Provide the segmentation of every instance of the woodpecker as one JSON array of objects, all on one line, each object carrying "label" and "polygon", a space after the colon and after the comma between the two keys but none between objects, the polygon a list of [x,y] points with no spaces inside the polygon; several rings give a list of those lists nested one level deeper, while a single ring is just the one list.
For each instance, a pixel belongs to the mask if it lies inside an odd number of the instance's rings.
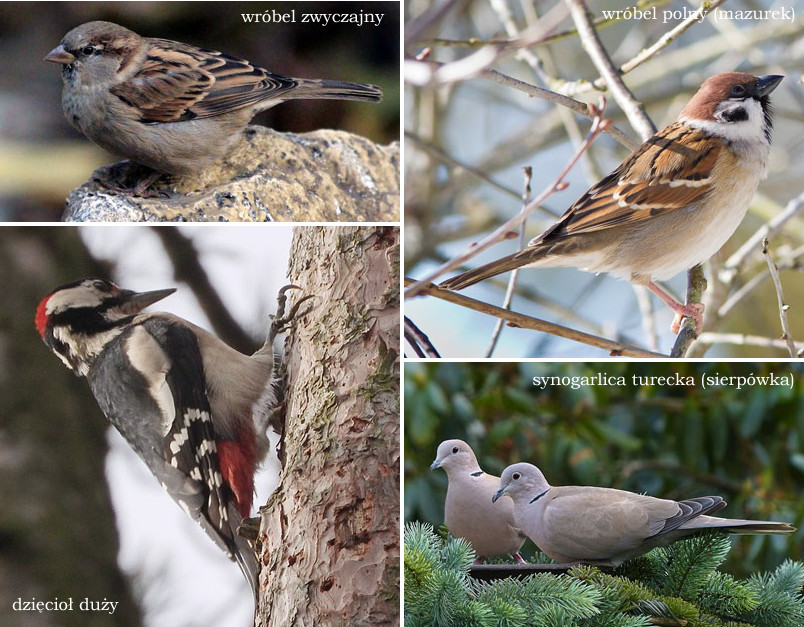
[{"label": "woodpecker", "polygon": [[169,313],[141,313],[148,306],[172,294],[176,289],[133,292],[104,279],[88,278],[63,285],[41,300],[36,312],[35,325],[45,344],[78,376],[85,376],[101,409],[176,502],[191,516],[240,568],[254,592],[257,582],[257,566],[254,551],[236,531],[241,520],[249,515],[253,499],[255,469],[269,447],[265,428],[269,412],[278,405],[273,346],[274,326],[264,345],[251,356],[243,355],[198,326]]}]

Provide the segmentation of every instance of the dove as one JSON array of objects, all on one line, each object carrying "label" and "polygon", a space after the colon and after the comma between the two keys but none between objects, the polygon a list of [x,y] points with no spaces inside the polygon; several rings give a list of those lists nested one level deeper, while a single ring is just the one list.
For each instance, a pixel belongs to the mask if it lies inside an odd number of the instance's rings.
[{"label": "dove", "polygon": [[513,506],[512,502],[491,503],[500,479],[481,470],[471,447],[462,440],[453,439],[442,442],[437,449],[437,455],[429,470],[443,468],[448,478],[448,486],[445,504],[445,524],[454,537],[464,538],[473,546],[478,558],[476,563],[482,562],[485,557],[506,554],[510,554],[520,563],[525,563],[518,552],[526,538],[514,524]]},{"label": "dove", "polygon": [[517,463],[503,470],[498,489],[492,498],[493,503],[505,495],[513,499],[515,524],[545,553],[558,563],[585,563],[603,566],[616,566],[627,560],[701,531],[715,529],[734,534],[787,534],[797,530],[787,523],[718,518],[708,515],[727,506],[720,496],[706,496],[679,501],[667,500],[616,489],[579,486],[550,486],[539,469],[528,463]]}]

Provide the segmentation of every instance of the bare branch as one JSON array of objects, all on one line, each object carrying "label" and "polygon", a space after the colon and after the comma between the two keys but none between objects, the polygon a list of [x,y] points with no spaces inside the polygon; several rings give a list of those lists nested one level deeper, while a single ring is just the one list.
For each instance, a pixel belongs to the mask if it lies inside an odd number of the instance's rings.
[{"label": "bare branch", "polygon": [[797,215],[804,205],[804,192],[788,202],[784,210],[756,231],[753,236],[742,245],[725,263],[722,270],[719,274],[719,280],[727,284],[731,283],[735,276],[740,270],[746,259],[751,253],[759,248],[762,241],[767,238],[774,237],[789,220]]},{"label": "bare branch", "polygon": [[417,357],[424,358],[424,357],[439,358],[441,357],[427,335],[420,330],[412,321],[408,316],[404,316],[404,328],[405,338],[408,343],[416,353]]},{"label": "bare branch", "polygon": [[[516,285],[516,281],[519,273],[519,267],[511,272],[503,301],[502,308],[510,310],[511,303]],[[528,166],[524,168],[524,188],[522,196],[522,207],[521,212],[525,210],[529,202],[530,194],[531,190],[532,168]],[[496,324],[486,353],[486,357],[492,357],[494,350],[496,346],[503,327],[503,320],[499,319]],[[519,251],[525,249],[525,221],[523,218],[523,222],[519,237]]]},{"label": "bare branch", "polygon": [[768,239],[763,239],[762,249],[762,253],[765,257],[768,265],[769,272],[775,288],[782,329],[782,339],[786,342],[788,351],[791,358],[797,358],[796,345],[792,338],[787,316],[787,312],[789,305],[785,304],[780,280],[777,267],[768,251]]},{"label": "bare branch", "polygon": [[[466,307],[473,310],[504,319],[512,326],[540,331],[609,351],[612,356],[640,357],[645,358],[667,358],[664,354],[652,352],[637,346],[613,341],[511,311],[444,289],[431,283],[424,285],[418,289],[417,293],[431,296]],[[405,279],[406,286],[414,283],[413,279]],[[421,283],[415,282],[416,286]]]},{"label": "bare branch", "polygon": [[[686,298],[686,304],[697,303],[701,303],[704,291],[706,290],[707,282],[703,272],[702,266],[698,265],[688,271],[688,282]],[[676,358],[683,358],[696,338],[695,323],[691,318],[686,318],[671,351],[670,356]]]},{"label": "bare branch", "polygon": [[[754,346],[768,348],[776,348],[787,350],[788,346],[785,340],[764,337],[737,333],[726,333],[704,332],[698,338],[699,342],[707,344],[714,344],[718,343],[742,346]],[[804,356],[804,342],[799,342],[795,344],[798,357]]]},{"label": "bare branch", "polygon": [[564,178],[584,152],[594,140],[608,125],[608,121],[602,118],[605,100],[602,100],[591,128],[584,141],[572,158],[553,182],[522,211],[507,221],[479,243],[472,244],[462,253],[440,266],[423,278],[411,284],[405,292],[405,299],[414,296],[421,292],[425,286],[447,272],[461,265],[481,252],[495,244],[506,239],[511,232],[520,228],[522,223],[530,213],[542,204],[549,196],[562,187]]},{"label": "bare branch", "polygon": [[639,133],[644,142],[656,132],[655,126],[646,113],[643,105],[633,95],[625,85],[611,59],[602,44],[593,25],[583,0],[566,0],[572,16],[578,30],[582,45],[585,50],[603,77],[615,100],[626,115],[632,125]]}]

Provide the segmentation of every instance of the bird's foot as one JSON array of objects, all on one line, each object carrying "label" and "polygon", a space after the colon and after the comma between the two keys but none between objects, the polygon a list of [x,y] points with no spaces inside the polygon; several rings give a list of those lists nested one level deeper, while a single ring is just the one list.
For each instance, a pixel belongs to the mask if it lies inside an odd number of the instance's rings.
[{"label": "bird's foot", "polygon": [[298,317],[302,317],[308,313],[311,309],[307,308],[299,314],[299,310],[302,304],[313,297],[313,295],[307,295],[300,298],[291,308],[286,315],[285,311],[287,303],[287,291],[294,289],[303,289],[298,286],[290,284],[280,289],[277,299],[277,309],[276,314],[272,316],[272,322],[268,338],[267,344],[272,344],[277,335],[287,330],[292,322]]},{"label": "bird's foot", "polygon": [[144,198],[171,198],[170,192],[163,190],[150,189],[153,184],[165,175],[157,170],[129,162],[121,162],[102,169],[100,176],[93,176],[92,180],[112,192],[126,196],[134,196]]},{"label": "bird's foot", "polygon": [[518,564],[527,564],[527,563],[521,556],[518,552],[513,555],[513,556],[515,560]]},{"label": "bird's foot", "polygon": [[676,313],[670,330],[675,334],[679,333],[683,319],[690,318],[694,321],[695,333],[696,338],[701,333],[703,322],[703,314],[705,306],[703,303],[695,303],[683,304],[678,301],[653,282],[651,282],[646,286]]}]

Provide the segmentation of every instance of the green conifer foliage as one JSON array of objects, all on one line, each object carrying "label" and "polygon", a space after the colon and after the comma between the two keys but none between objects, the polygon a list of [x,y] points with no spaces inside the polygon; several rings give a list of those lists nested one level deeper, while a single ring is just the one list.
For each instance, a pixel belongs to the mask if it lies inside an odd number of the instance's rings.
[{"label": "green conifer foliage", "polygon": [[804,623],[804,564],[788,560],[771,573],[752,576],[743,582],[717,570],[725,560],[731,546],[730,537],[717,531],[704,533],[655,550],[609,571],[583,565],[572,567],[566,574],[538,573],[519,578],[513,565],[511,577],[490,581],[474,580],[469,572],[476,555],[471,546],[461,539],[439,537],[430,525],[415,522],[406,524],[404,536],[404,607],[406,627],[644,627],[655,625],[674,627],[801,627]]}]

